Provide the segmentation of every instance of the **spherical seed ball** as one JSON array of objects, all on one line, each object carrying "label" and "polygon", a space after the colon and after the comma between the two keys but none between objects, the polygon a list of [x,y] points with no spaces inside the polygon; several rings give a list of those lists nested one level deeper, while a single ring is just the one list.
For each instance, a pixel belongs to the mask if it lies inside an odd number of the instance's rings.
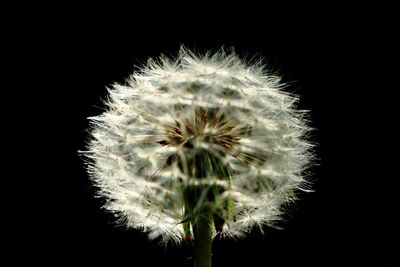
[{"label": "spherical seed ball", "polygon": [[220,52],[197,56],[182,47],[176,60],[161,57],[158,61],[149,60],[147,66],[132,75],[125,85],[116,84],[109,91],[108,108],[101,116],[91,118],[92,128],[92,138],[89,145],[89,172],[98,189],[98,193],[107,200],[105,208],[115,213],[130,227],[142,229],[149,233],[149,238],[160,238],[161,242],[173,241],[178,242],[191,233],[192,222],[205,211],[212,212],[216,232],[234,237],[243,236],[254,226],[273,225],[281,213],[282,205],[294,199],[296,191],[304,189],[305,181],[303,173],[312,155],[306,136],[310,129],[306,125],[306,112],[296,109],[297,97],[282,90],[279,77],[268,74],[260,64],[250,65],[244,62],[233,53]]}]

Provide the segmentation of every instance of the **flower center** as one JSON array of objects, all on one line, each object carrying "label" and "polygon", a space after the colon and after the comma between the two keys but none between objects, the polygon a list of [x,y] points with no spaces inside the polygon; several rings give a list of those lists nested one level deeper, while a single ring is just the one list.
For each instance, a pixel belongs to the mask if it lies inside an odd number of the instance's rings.
[{"label": "flower center", "polygon": [[200,149],[211,150],[219,155],[224,150],[233,148],[238,143],[239,139],[238,132],[239,126],[234,124],[232,120],[225,119],[222,110],[207,110],[199,107],[194,111],[194,115],[192,118],[186,117],[179,121],[175,120],[175,125],[165,125],[166,133],[166,138],[159,143],[165,145],[170,145],[190,149]]}]

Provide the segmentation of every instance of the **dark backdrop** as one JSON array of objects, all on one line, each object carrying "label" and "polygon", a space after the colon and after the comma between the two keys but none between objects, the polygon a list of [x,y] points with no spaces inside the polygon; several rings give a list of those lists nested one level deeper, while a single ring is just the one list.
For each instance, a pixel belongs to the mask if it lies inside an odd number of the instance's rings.
[{"label": "dark backdrop", "polygon": [[32,136],[39,137],[35,143],[37,153],[32,155],[34,168],[38,174],[31,178],[39,180],[40,188],[30,202],[26,216],[31,223],[20,227],[25,229],[21,239],[15,240],[15,247],[24,249],[28,258],[58,266],[61,262],[74,266],[79,264],[92,265],[106,263],[111,266],[191,266],[190,251],[187,247],[160,247],[138,231],[116,226],[111,215],[101,209],[102,200],[93,197],[95,192],[87,176],[83,161],[76,151],[85,149],[88,125],[87,117],[100,114],[104,107],[102,101],[106,96],[106,87],[115,82],[121,82],[149,57],[157,57],[160,53],[175,54],[181,45],[200,51],[232,46],[239,55],[260,55],[272,69],[280,72],[284,82],[291,82],[288,88],[301,96],[300,108],[311,110],[312,126],[316,128],[312,139],[318,144],[316,148],[317,165],[311,168],[314,193],[300,194],[300,200],[289,209],[281,230],[265,228],[265,234],[255,231],[245,239],[237,241],[214,240],[214,266],[309,266],[363,266],[367,263],[377,266],[394,266],[396,233],[394,220],[396,211],[393,177],[382,164],[389,164],[388,155],[377,151],[386,144],[378,129],[386,121],[376,113],[384,106],[380,101],[386,90],[364,81],[371,79],[378,66],[370,63],[377,57],[371,33],[380,33],[368,19],[362,20],[357,15],[358,9],[350,10],[323,8],[318,12],[268,8],[260,11],[261,5],[248,10],[224,11],[168,11],[163,16],[148,9],[130,9],[131,13],[120,11],[120,15],[109,11],[101,13],[91,9],[69,9],[65,12],[52,12],[46,19],[36,18],[23,34],[21,51],[28,55],[29,69],[36,72],[35,89],[29,89],[26,96],[38,99],[30,110],[39,116],[41,122],[32,128]]}]

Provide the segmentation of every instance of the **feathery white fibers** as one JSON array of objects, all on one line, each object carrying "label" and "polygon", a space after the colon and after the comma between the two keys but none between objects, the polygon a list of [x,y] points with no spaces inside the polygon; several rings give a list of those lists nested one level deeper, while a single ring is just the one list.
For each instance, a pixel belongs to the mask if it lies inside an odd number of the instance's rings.
[{"label": "feathery white fibers", "polygon": [[[180,242],[184,236],[185,202],[183,191],[185,187],[207,185],[221,188],[218,200],[211,201],[205,197],[200,197],[195,201],[207,203],[216,213],[220,211],[224,223],[219,230],[221,234],[236,237],[243,236],[256,225],[273,225],[281,213],[282,205],[294,199],[296,191],[305,187],[304,171],[312,157],[311,146],[305,138],[310,129],[305,118],[307,113],[296,109],[297,96],[282,91],[279,77],[267,73],[261,64],[248,65],[232,53],[226,53],[222,50],[214,54],[199,56],[183,48],[175,61],[162,56],[158,61],[149,60],[147,66],[129,78],[126,85],[115,85],[109,91],[108,109],[100,116],[91,118],[92,126],[92,139],[89,145],[89,172],[98,189],[100,195],[106,198],[106,209],[116,213],[130,227],[142,229],[149,233],[149,238],[160,238],[163,243],[170,241]],[[197,179],[195,174],[198,164],[205,164],[212,159],[224,164],[229,173],[229,179],[218,179],[212,170],[205,175],[206,179]],[[198,153],[208,155],[203,163],[199,163]],[[227,199],[231,200],[229,209],[221,203]]]}]

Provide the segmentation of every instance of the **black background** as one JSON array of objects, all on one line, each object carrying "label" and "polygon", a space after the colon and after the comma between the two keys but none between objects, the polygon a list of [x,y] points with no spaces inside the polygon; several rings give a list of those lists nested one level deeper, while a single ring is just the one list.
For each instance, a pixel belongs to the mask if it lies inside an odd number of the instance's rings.
[{"label": "black background", "polygon": [[301,96],[300,108],[311,110],[312,126],[316,128],[312,139],[318,144],[316,148],[317,165],[311,168],[314,193],[300,194],[300,200],[289,209],[281,230],[265,228],[263,236],[258,230],[242,241],[214,240],[214,266],[326,266],[332,264],[339,266],[394,266],[397,236],[395,217],[397,211],[395,178],[387,166],[394,158],[380,149],[391,146],[391,134],[385,135],[380,129],[391,130],[387,123],[392,108],[385,87],[376,87],[372,79],[385,67],[374,62],[384,56],[385,46],[375,46],[375,40],[382,40],[387,28],[378,26],[373,18],[361,8],[323,7],[317,13],[305,6],[307,13],[297,9],[277,8],[268,5],[236,10],[206,8],[202,9],[166,10],[162,13],[154,12],[152,8],[98,11],[92,7],[64,9],[60,7],[48,14],[28,19],[22,30],[12,32],[18,39],[17,53],[24,68],[19,74],[34,73],[33,87],[25,88],[26,83],[21,83],[28,108],[25,118],[27,125],[35,118],[39,118],[30,129],[30,135],[35,141],[30,154],[32,167],[26,185],[32,195],[25,208],[16,201],[19,210],[24,209],[23,218],[20,222],[18,238],[12,238],[13,246],[18,251],[27,251],[14,259],[43,262],[57,266],[61,263],[93,265],[103,263],[114,266],[191,266],[190,249],[186,247],[160,247],[138,231],[116,226],[111,215],[101,209],[102,200],[93,197],[95,190],[88,179],[83,162],[77,151],[85,149],[85,142],[88,138],[88,117],[100,114],[104,107],[101,100],[106,98],[106,87],[115,82],[121,83],[149,57],[156,57],[161,53],[174,55],[182,44],[191,49],[202,51],[233,47],[239,55],[260,55],[271,69],[279,71],[285,82],[291,82],[287,89]]}]

